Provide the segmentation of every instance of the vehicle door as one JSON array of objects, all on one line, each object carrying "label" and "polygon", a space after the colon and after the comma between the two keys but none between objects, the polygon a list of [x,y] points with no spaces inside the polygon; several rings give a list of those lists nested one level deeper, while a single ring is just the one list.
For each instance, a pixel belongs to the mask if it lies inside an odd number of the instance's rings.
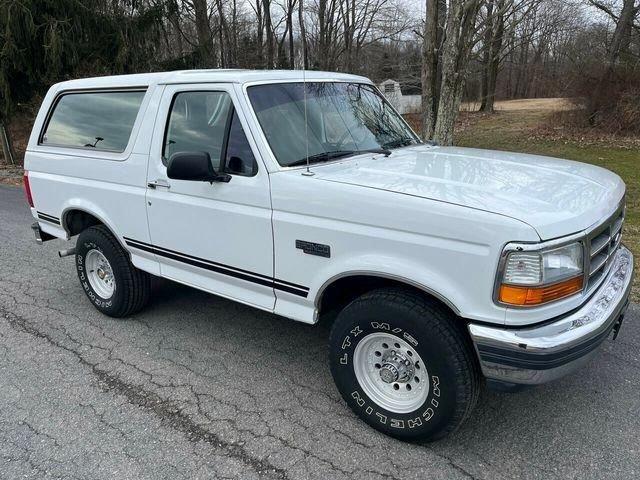
[{"label": "vehicle door", "polygon": [[[269,183],[268,173],[257,157],[258,152],[242,111],[234,107],[237,103],[232,84],[167,85],[160,104],[153,135],[148,171],[147,208],[151,244],[134,239],[126,239],[130,246],[156,253],[162,276],[265,309],[273,309],[275,298],[273,287],[273,245]],[[176,180],[167,177],[167,166],[173,155],[181,152],[208,152],[216,173],[229,175],[228,182],[215,182]]]}]

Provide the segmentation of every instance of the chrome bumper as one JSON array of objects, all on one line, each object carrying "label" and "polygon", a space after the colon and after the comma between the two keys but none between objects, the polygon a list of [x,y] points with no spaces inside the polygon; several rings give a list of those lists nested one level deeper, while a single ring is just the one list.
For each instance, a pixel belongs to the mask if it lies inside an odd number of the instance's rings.
[{"label": "chrome bumper", "polygon": [[586,363],[595,355],[597,347],[608,337],[612,330],[619,328],[628,305],[633,276],[633,254],[622,244],[616,252],[609,272],[603,282],[592,295],[589,300],[578,309],[555,321],[530,328],[521,328],[513,329],[473,324],[469,324],[469,331],[477,352],[484,376],[489,379],[512,384],[526,384],[531,385],[545,383],[561,377],[577,369]]}]

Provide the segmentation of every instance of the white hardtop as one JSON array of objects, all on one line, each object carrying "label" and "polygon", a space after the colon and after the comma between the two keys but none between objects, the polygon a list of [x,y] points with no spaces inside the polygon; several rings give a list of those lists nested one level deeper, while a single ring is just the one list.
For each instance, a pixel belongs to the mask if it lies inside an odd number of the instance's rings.
[{"label": "white hardtop", "polygon": [[372,84],[368,78],[349,74],[330,72],[311,71],[293,70],[254,70],[232,69],[210,69],[206,70],[188,70],[96,77],[72,80],[58,83],[53,87],[57,90],[107,88],[148,87],[153,85],[170,84],[201,83],[254,83],[280,81],[286,82],[297,81],[331,81],[365,83]]}]

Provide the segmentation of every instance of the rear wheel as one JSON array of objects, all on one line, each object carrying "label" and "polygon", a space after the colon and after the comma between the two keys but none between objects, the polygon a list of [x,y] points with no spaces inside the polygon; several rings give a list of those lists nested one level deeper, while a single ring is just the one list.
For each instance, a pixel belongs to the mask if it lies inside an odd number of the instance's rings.
[{"label": "rear wheel", "polygon": [[150,275],[134,267],[131,262],[128,255],[108,229],[102,225],[90,227],[81,233],[76,243],[76,268],[80,282],[89,299],[99,311],[113,317],[122,317],[130,315],[140,310],[147,303],[150,293]]},{"label": "rear wheel", "polygon": [[389,435],[408,440],[436,440],[457,429],[470,414],[476,404],[479,388],[479,375],[477,363],[465,338],[455,322],[459,319],[438,304],[411,292],[400,289],[386,289],[369,292],[358,298],[341,311],[332,328],[330,339],[330,361],[332,374],[342,396],[357,415],[374,428]]}]

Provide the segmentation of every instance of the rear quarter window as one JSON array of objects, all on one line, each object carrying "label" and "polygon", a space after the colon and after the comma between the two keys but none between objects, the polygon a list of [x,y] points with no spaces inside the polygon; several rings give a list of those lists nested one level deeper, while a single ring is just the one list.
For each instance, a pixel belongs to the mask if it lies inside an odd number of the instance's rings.
[{"label": "rear quarter window", "polygon": [[46,145],[90,149],[117,152],[123,152],[128,144],[135,121],[145,94],[143,89],[134,91],[65,93],[58,97],[40,138],[40,145]]}]

